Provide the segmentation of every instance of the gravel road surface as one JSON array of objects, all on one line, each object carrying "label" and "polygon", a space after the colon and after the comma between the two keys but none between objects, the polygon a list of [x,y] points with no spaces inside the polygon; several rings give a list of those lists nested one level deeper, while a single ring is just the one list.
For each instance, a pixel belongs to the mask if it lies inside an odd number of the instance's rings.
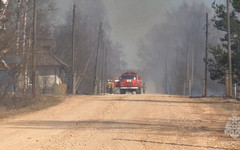
[{"label": "gravel road surface", "polygon": [[240,137],[235,139],[224,134],[225,125],[229,117],[236,115],[240,116],[240,103],[236,101],[232,100],[217,98],[191,98],[178,96],[156,95],[132,95],[129,94],[125,95],[86,96],[70,96],[62,103],[53,107],[39,111],[16,116],[14,117],[0,120],[0,150],[84,150],[177,150],[235,150],[240,149]]}]

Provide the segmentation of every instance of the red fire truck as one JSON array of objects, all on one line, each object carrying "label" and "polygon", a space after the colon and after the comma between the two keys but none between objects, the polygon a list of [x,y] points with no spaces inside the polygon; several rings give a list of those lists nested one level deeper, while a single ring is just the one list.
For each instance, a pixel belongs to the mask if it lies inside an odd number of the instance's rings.
[{"label": "red fire truck", "polygon": [[120,94],[126,94],[127,91],[132,93],[141,94],[142,83],[142,79],[141,76],[136,73],[137,72],[131,71],[127,71],[121,75],[118,79],[115,79],[115,86],[119,88],[120,90]]}]

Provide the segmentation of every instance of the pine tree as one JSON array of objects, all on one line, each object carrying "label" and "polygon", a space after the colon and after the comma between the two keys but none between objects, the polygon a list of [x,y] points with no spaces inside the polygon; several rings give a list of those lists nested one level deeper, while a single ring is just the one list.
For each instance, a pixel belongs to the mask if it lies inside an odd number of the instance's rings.
[{"label": "pine tree", "polygon": [[[228,68],[228,59],[227,30],[227,19],[226,8],[225,4],[218,4],[214,2],[212,6],[215,12],[215,15],[212,20],[216,29],[220,31],[223,35],[219,40],[220,40],[219,44],[210,48],[210,53],[213,56],[208,59],[208,71],[210,72],[210,76],[212,80],[216,80],[218,83],[223,84],[225,83],[225,73]],[[233,82],[238,84],[239,86],[240,84],[240,72],[237,70],[240,70],[240,46],[239,48],[240,40],[240,21],[238,15],[239,17],[240,11],[240,0],[232,0],[231,3],[232,4],[230,16],[231,28],[231,36],[230,34],[231,39],[232,59],[232,64]]]}]

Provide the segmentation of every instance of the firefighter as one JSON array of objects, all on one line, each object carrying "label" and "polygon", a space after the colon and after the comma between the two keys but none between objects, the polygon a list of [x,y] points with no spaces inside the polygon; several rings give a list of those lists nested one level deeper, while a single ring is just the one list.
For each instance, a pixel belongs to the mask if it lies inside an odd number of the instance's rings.
[{"label": "firefighter", "polygon": [[114,83],[111,79],[110,90],[110,94],[113,94],[114,84]]},{"label": "firefighter", "polygon": [[111,85],[111,81],[109,80],[108,79],[107,85],[106,89],[107,87],[107,93],[110,94]]},{"label": "firefighter", "polygon": [[112,80],[108,80],[107,87],[107,93],[112,94],[113,93],[114,83]]},{"label": "firefighter", "polygon": [[146,93],[146,89],[147,89],[145,84],[144,82],[142,86],[143,92],[144,95]]}]

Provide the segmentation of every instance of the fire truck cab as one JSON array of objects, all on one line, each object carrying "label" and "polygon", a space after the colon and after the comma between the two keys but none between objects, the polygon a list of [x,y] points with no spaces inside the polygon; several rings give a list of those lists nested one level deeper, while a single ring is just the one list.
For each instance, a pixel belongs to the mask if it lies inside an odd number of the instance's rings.
[{"label": "fire truck cab", "polygon": [[130,71],[126,71],[126,72],[122,74],[119,78],[118,82],[116,84],[116,88],[117,86],[120,90],[120,94],[126,94],[127,91],[132,93],[141,94],[142,83],[142,79],[140,75],[139,76],[136,72]]}]

